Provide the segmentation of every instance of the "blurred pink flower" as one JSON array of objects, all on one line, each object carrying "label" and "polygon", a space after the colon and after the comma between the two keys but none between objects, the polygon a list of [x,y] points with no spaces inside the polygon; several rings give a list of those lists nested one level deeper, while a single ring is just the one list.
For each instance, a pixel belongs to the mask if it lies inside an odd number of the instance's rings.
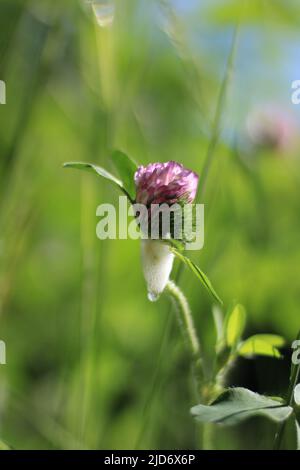
[{"label": "blurred pink flower", "polygon": [[282,152],[290,149],[294,145],[296,134],[296,126],[292,117],[277,107],[270,105],[250,112],[246,121],[246,131],[253,146]]},{"label": "blurred pink flower", "polygon": [[192,203],[195,198],[197,190],[199,177],[196,173],[185,168],[180,164],[174,161],[170,161],[165,163],[151,163],[145,167],[140,166],[135,174],[136,194],[136,202],[145,205],[166,203],[170,205],[183,200],[188,203]]}]

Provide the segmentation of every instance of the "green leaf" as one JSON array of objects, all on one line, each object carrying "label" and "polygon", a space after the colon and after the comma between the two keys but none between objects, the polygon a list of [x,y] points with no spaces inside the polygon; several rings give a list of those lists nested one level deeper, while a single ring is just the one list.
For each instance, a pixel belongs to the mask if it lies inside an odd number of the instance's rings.
[{"label": "green leaf", "polygon": [[112,154],[111,158],[115,167],[118,172],[119,176],[123,182],[123,185],[133,201],[135,198],[136,191],[134,179],[134,175],[138,168],[136,163],[124,153],[118,150],[114,150]]},{"label": "green leaf", "polygon": [[258,335],[253,335],[251,338],[259,339],[265,342],[266,342],[272,346],[277,347],[279,348],[284,346],[285,344],[285,340],[282,336],[278,335],[268,334],[256,334]]},{"label": "green leaf", "polygon": [[277,335],[257,334],[247,339],[239,345],[238,350],[238,355],[243,356],[260,355],[269,356],[277,358],[282,358],[278,348],[283,346],[285,342],[283,338]]},{"label": "green leaf", "polygon": [[81,162],[68,162],[63,164],[64,168],[74,168],[76,169],[88,171],[96,174],[110,181],[116,185],[129,199],[132,203],[133,202],[129,194],[125,188],[123,182],[113,175],[106,170],[101,167],[91,163]]},{"label": "green leaf", "polygon": [[237,343],[240,339],[244,330],[246,321],[246,313],[244,308],[241,304],[237,304],[232,310],[227,317],[226,326],[226,341],[229,347],[235,347]]},{"label": "green leaf", "polygon": [[300,384],[297,384],[295,388],[294,389],[294,400],[296,404],[300,406]]},{"label": "green leaf", "polygon": [[227,425],[233,425],[245,420],[254,416],[262,416],[270,419],[276,422],[280,422],[284,421],[290,416],[293,411],[292,407],[280,405],[278,402],[270,398],[253,392],[244,388],[239,387],[229,389],[224,392],[210,405],[197,405],[191,409],[192,415],[198,420],[202,422],[221,423]]},{"label": "green leaf", "polygon": [[213,317],[215,329],[216,339],[216,345],[220,344],[222,342],[223,338],[223,313],[219,306],[217,305],[213,305],[212,310]]},{"label": "green leaf", "polygon": [[211,283],[211,282],[206,275],[193,261],[188,258],[182,253],[173,248],[172,247],[172,251],[177,257],[179,259],[185,264],[189,267],[189,268],[196,276],[201,282],[214,299],[220,303],[220,304],[224,304],[220,298],[213,287]]},{"label": "green leaf", "polygon": [[279,404],[284,405],[286,404],[284,398],[277,396],[269,396],[269,398],[273,400],[278,402]]}]

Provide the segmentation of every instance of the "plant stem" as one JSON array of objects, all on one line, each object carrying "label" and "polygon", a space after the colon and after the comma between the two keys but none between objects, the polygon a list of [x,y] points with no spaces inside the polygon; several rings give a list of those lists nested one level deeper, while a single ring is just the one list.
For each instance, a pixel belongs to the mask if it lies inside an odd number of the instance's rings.
[{"label": "plant stem", "polygon": [[187,300],[182,292],[176,284],[172,281],[168,281],[166,288],[168,292],[172,298],[175,302],[177,310],[180,315],[181,322],[184,329],[184,333],[189,343],[190,348],[193,355],[197,358],[200,352],[200,346],[199,341],[197,337],[191,313]]},{"label": "plant stem", "polygon": [[[179,319],[180,324],[185,338],[189,346],[194,363],[197,382],[198,385],[203,376],[201,353],[200,343],[196,332],[190,308],[186,298],[182,292],[179,288],[174,282],[169,280],[166,287],[166,291],[170,296],[175,304]],[[199,386],[198,388],[198,394],[199,392]]]},{"label": "plant stem", "polygon": [[[287,394],[286,403],[287,405],[291,406],[293,402],[293,395],[294,389],[298,381],[298,380],[300,373],[300,365],[298,364],[292,364],[290,378],[289,386]],[[282,422],[279,427],[277,433],[276,432],[274,443],[273,450],[278,450],[280,449],[284,431],[285,427],[285,422]],[[297,338],[298,340],[300,337],[300,333],[299,331]]]}]

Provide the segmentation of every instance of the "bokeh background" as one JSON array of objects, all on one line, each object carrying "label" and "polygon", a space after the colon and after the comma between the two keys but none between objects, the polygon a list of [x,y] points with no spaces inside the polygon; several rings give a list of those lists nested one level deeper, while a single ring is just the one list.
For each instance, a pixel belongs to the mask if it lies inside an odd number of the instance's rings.
[{"label": "bokeh background", "polygon": [[[291,81],[300,79],[299,60],[300,6],[298,0],[226,0],[194,1],[124,0],[103,2],[32,0],[0,0],[0,79],[6,81],[6,104],[0,106],[0,339],[5,341],[7,365],[0,365],[0,438],[16,449],[90,448],[127,449],[201,448],[201,431],[188,412],[194,401],[188,357],[168,299],[149,303],[141,271],[139,242],[128,240],[97,240],[95,208],[102,202],[118,202],[118,194],[104,181],[91,175],[61,168],[65,160],[93,161],[113,171],[109,156],[113,147],[123,150],[143,165],[153,161],[177,160],[206,178],[199,200],[205,203],[205,247],[190,255],[209,276],[227,306],[234,301],[242,302],[248,313],[247,333],[276,333],[286,337],[285,360],[266,358],[237,361],[229,383],[272,395],[286,392],[289,374],[290,346],[299,329],[300,274],[299,221],[300,148],[297,139],[300,123],[300,107],[291,102]],[[257,418],[235,428],[216,428],[212,442],[216,449],[271,448],[275,426]],[[183,270],[179,282],[190,301],[208,365],[214,337],[211,299],[191,274]],[[251,135],[247,121],[254,109],[264,110],[271,106],[279,116],[280,125],[262,119],[254,113],[258,131]],[[289,127],[287,142],[281,143],[284,127]],[[220,99],[220,90],[227,88],[226,99]]]}]

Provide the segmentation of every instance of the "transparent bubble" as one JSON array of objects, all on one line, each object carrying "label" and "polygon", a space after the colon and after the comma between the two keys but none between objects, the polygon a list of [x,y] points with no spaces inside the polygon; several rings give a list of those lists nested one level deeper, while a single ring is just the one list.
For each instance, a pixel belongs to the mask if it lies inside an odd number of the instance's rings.
[{"label": "transparent bubble", "polygon": [[148,297],[149,301],[154,302],[158,300],[159,296],[159,295],[152,292],[148,292]]}]

